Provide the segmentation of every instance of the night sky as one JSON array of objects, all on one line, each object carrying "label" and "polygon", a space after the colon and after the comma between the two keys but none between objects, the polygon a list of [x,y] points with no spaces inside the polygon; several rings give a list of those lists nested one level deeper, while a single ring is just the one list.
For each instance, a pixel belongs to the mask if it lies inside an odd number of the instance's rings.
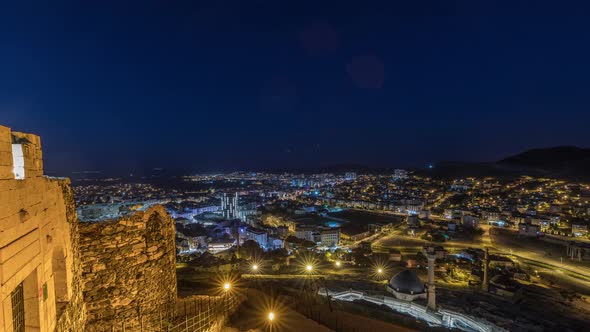
[{"label": "night sky", "polygon": [[537,1],[318,1],[257,0],[241,1],[125,1],[81,0],[64,4],[59,1],[5,1],[0,4],[0,124],[42,136],[47,173],[67,175],[80,170],[131,171],[155,167],[180,168],[195,171],[313,167],[340,164],[361,164],[375,167],[418,166],[442,160],[491,161],[529,148],[562,145],[590,146],[590,23],[588,2]]}]

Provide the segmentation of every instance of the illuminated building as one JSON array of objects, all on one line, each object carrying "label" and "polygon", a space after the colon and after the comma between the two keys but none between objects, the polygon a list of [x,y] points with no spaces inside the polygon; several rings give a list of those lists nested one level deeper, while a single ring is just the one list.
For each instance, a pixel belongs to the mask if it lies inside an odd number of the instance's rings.
[{"label": "illuminated building", "polygon": [[208,251],[214,254],[227,250],[231,248],[232,248],[235,243],[235,240],[223,239],[219,239],[221,240],[216,240],[209,243],[208,246]]},{"label": "illuminated building", "polygon": [[221,199],[221,208],[224,219],[239,219],[238,204],[239,197],[237,192],[231,196],[223,192]]},{"label": "illuminated building", "polygon": [[295,237],[309,241],[314,241],[314,237],[313,234],[315,230],[314,228],[308,227],[297,227],[296,231],[295,232]]},{"label": "illuminated building", "polygon": [[340,229],[338,228],[332,228],[334,229],[322,230],[320,233],[320,241],[322,246],[335,246],[339,244],[340,240]]},{"label": "illuminated building", "polygon": [[260,230],[256,230],[251,228],[247,228],[245,238],[248,240],[252,240],[258,243],[261,247],[266,248],[267,246],[268,240],[268,236],[266,232]]},{"label": "illuminated building", "polygon": [[396,180],[404,180],[409,178],[408,171],[403,169],[395,169],[393,179]]},{"label": "illuminated building", "polygon": [[572,224],[572,234],[577,237],[586,236],[588,233],[588,226],[586,225],[576,224]]}]

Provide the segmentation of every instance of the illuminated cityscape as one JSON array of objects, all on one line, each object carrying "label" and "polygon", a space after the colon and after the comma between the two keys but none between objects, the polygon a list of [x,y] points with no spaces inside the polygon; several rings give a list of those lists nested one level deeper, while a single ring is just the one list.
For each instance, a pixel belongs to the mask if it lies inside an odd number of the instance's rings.
[{"label": "illuminated cityscape", "polygon": [[464,331],[469,332],[586,331],[590,325],[590,151],[587,89],[590,85],[590,4],[571,5],[546,1],[477,2],[413,1],[340,2],[219,1],[61,2],[22,1],[0,5],[0,73],[0,332],[81,332],[261,332]]}]

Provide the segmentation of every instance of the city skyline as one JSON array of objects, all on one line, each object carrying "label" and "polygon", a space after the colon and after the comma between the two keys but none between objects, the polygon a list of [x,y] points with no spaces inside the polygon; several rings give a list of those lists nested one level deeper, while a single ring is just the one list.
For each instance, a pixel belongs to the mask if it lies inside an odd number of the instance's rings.
[{"label": "city skyline", "polygon": [[590,122],[590,3],[531,1],[416,0],[412,1],[141,0],[117,1],[24,0],[0,4],[0,331],[79,332],[145,332],[435,331],[496,332],[521,331],[584,331],[590,326]]},{"label": "city skyline", "polygon": [[587,5],[553,7],[551,2],[496,4],[427,1],[407,3],[376,2],[359,8],[350,3],[290,4],[262,1],[247,4],[235,2],[201,4],[177,1],[117,4],[108,2],[35,4],[33,11],[25,2],[2,4],[1,65],[0,121],[9,127],[40,133],[47,156],[46,169],[49,174],[68,175],[75,171],[94,170],[121,172],[160,167],[198,171],[310,168],[341,164],[357,164],[372,167],[419,167],[442,160],[493,161],[533,148],[567,145],[589,147],[585,125],[590,119],[587,96],[589,65]]}]

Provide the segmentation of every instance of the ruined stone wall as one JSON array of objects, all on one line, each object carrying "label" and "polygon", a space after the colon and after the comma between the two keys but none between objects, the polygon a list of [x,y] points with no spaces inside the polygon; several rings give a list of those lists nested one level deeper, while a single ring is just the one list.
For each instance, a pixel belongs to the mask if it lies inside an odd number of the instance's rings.
[{"label": "ruined stone wall", "polygon": [[71,249],[71,272],[72,276],[71,283],[71,296],[69,301],[66,306],[62,308],[63,311],[59,317],[56,328],[56,332],[76,332],[84,330],[86,321],[86,308],[83,297],[82,288],[82,273],[81,258],[79,244],[79,239],[78,222],[74,197],[69,180],[57,180],[62,193],[63,205],[64,203],[66,221],[69,227],[69,233]]},{"label": "ruined stone wall", "polygon": [[32,134],[14,132],[9,128],[0,126],[0,331],[14,331],[11,293],[23,288],[25,327],[26,331],[111,331],[111,323],[125,323],[128,330],[136,330],[143,323],[144,330],[156,330],[149,325],[159,320],[160,313],[168,308],[173,312],[176,300],[175,247],[174,223],[163,207],[157,207],[117,220],[95,223],[80,223],[77,218],[75,203],[69,180],[43,176],[43,162],[40,137]]},{"label": "ruined stone wall", "polygon": [[174,222],[162,206],[155,206],[144,212],[138,212],[133,215],[114,220],[79,224],[81,257],[84,300],[86,304],[88,318],[86,327],[86,331],[103,331],[120,330],[123,322],[129,330],[138,329],[141,324],[145,330],[155,330],[155,325],[165,308],[173,308],[176,303],[176,263]]}]

